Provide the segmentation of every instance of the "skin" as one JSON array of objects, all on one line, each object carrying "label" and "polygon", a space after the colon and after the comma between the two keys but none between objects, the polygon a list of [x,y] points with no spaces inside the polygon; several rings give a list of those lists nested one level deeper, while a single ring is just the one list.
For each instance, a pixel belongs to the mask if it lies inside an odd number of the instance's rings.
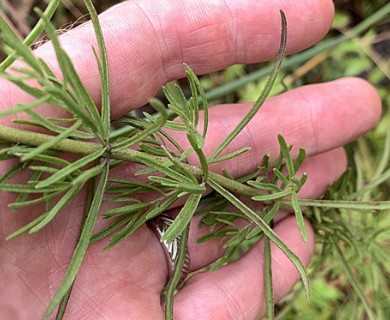
[{"label": "skin", "polygon": [[[183,0],[133,0],[118,5],[100,15],[108,50],[112,91],[112,116],[117,117],[145,103],[167,81],[185,76],[181,62],[186,62],[199,74],[217,71],[235,63],[253,63],[271,59],[276,56],[280,34],[279,8],[284,10],[288,20],[288,53],[291,54],[317,43],[327,32],[333,19],[333,4],[329,0],[307,1],[201,0],[197,1]],[[230,151],[250,145],[253,150],[238,159],[213,167],[216,172],[225,167],[236,176],[244,174],[258,165],[264,153],[278,154],[277,134],[281,133],[296,151],[300,146],[306,149],[308,157],[303,166],[310,178],[300,193],[301,198],[315,198],[320,196],[329,184],[336,180],[346,168],[346,157],[341,146],[370,130],[380,118],[381,104],[376,91],[362,79],[348,78],[328,83],[311,85],[299,88],[268,100],[255,118],[233,143]],[[74,288],[65,319],[163,319],[163,309],[160,303],[160,293],[167,279],[166,260],[161,246],[151,231],[144,226],[127,240],[106,253],[102,253],[103,242],[90,246]],[[0,319],[40,319],[63,276],[75,244],[82,215],[83,193],[76,199],[45,229],[35,235],[24,235],[7,243],[4,239],[6,235],[30,221],[40,212],[38,207],[13,214],[6,206],[16,197],[3,192],[0,199]],[[175,298],[175,319],[182,320],[202,319],[247,320],[258,319],[265,311],[262,266],[263,243],[259,242],[240,260],[211,273],[202,273],[192,278]],[[83,81],[98,104],[100,99],[99,78],[91,47],[96,44],[91,24],[87,23],[61,36],[62,45],[70,54]],[[209,132],[206,143],[206,152],[211,152],[227,133],[241,118],[250,105],[219,105],[211,109]],[[300,236],[294,218],[287,211],[280,214],[274,230],[300,258],[304,264],[308,264],[313,253],[314,236],[308,223],[309,240],[306,244]],[[272,250],[275,300],[287,294],[299,277],[297,271],[280,250],[273,246]],[[223,253],[219,243],[195,244],[194,240],[204,232],[193,225],[190,236],[191,269],[195,270],[213,261]],[[1,78],[0,83],[0,109],[10,108],[17,102],[26,102],[32,99]],[[50,43],[36,49],[36,54],[45,59],[54,69],[58,70]],[[135,170],[132,165],[113,173],[119,176],[129,175]],[[46,116],[56,114],[57,110],[45,106],[41,111]],[[0,176],[11,164],[0,163]],[[7,117],[0,124],[12,125]],[[177,140],[185,141],[184,137],[177,136]],[[105,223],[99,219],[99,228]]]}]

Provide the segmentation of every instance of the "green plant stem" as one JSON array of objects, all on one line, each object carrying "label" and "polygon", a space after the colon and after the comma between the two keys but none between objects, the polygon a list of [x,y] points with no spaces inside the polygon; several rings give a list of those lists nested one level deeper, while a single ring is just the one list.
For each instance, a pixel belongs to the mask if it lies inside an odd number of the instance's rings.
[{"label": "green plant stem", "polygon": [[169,282],[167,290],[166,299],[165,312],[166,320],[173,320],[173,300],[175,292],[176,291],[180,281],[181,274],[185,261],[187,250],[187,245],[189,233],[189,224],[183,232],[181,240],[181,244],[179,250],[178,259],[171,279]]},{"label": "green plant stem", "polygon": [[[42,144],[52,140],[53,136],[46,134],[33,132],[26,130],[19,129],[0,125],[0,141],[3,140],[10,142],[24,144],[32,146],[39,146]],[[64,139],[51,147],[54,149],[60,151],[85,155],[88,155],[101,149],[102,145],[98,143],[72,140],[73,139]],[[259,195],[259,190],[212,172],[210,172],[209,176],[230,191],[246,196],[252,196]],[[169,159],[164,157],[152,156],[136,150],[128,149],[123,149],[125,150],[114,151],[110,154],[110,158],[130,162],[140,163],[136,156],[142,155],[143,158],[149,158],[154,161],[158,161],[162,165]],[[199,178],[202,177],[203,173],[201,169],[195,166],[183,163],[182,166],[192,174]]]},{"label": "green plant stem", "polygon": [[[357,210],[386,210],[390,209],[390,201],[358,201],[336,200],[320,200],[300,199],[299,202],[302,208],[317,207],[324,208],[352,209]],[[0,125],[0,140],[16,143],[24,144],[32,146],[38,146],[52,140],[54,136],[46,134],[33,132],[26,130]],[[230,179],[222,175],[213,172],[209,172],[209,178],[213,180],[225,188],[234,193],[250,197],[263,195],[262,190],[243,184],[235,180]],[[52,147],[59,151],[85,155],[89,155],[102,147],[99,143],[71,140],[73,139],[64,139]],[[148,158],[163,165],[169,160],[168,158],[149,155],[140,151],[128,149],[115,151],[110,154],[110,158],[130,162],[140,163],[136,156],[142,155],[143,158]],[[202,178],[203,174],[202,169],[193,165],[182,163],[181,165],[189,172],[198,178]],[[291,201],[287,200],[280,201],[282,208],[291,209]]]}]

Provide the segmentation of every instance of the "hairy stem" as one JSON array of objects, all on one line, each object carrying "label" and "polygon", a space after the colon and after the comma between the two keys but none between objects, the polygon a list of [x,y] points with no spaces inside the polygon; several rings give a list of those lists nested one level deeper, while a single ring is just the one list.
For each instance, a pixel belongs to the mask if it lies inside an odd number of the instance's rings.
[{"label": "hairy stem", "polygon": [[[38,146],[53,139],[53,135],[33,132],[26,130],[0,125],[0,140],[34,146]],[[70,139],[63,139],[63,140],[54,145],[52,148],[59,151],[87,155],[94,152],[103,146],[99,143],[82,141],[78,141]],[[208,176],[230,191],[236,193],[246,196],[253,196],[261,194],[261,190],[259,190],[223,176],[216,173],[210,172]],[[148,157],[163,164],[169,159],[164,157],[152,156],[136,150],[128,149],[123,149],[125,150],[113,151],[109,154],[111,159],[121,160],[129,162],[140,163],[137,159],[138,155],[142,154],[143,157]],[[202,169],[192,165],[183,163],[182,166],[197,178],[201,178],[203,174]]]}]

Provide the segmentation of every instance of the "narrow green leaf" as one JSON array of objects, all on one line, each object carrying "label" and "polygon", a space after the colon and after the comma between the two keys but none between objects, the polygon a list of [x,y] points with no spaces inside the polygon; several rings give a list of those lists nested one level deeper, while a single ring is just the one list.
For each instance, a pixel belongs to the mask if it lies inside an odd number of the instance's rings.
[{"label": "narrow green leaf", "polygon": [[[155,205],[148,209],[149,210],[137,218],[138,219],[132,223],[129,223],[121,232],[117,234],[111,239],[109,244],[103,250],[108,250],[119,243],[124,240],[132,234],[140,227],[145,224],[148,220],[152,219],[162,213],[166,211],[178,198],[174,195],[169,197],[163,202],[157,202]],[[137,215],[134,216],[137,217]]]},{"label": "narrow green leaf", "polygon": [[252,200],[257,201],[268,201],[272,200],[281,199],[287,196],[292,194],[292,190],[291,189],[288,189],[281,191],[270,194],[266,194],[252,197]]},{"label": "narrow green leaf", "polygon": [[229,160],[233,158],[237,157],[243,154],[252,149],[251,147],[246,147],[241,149],[223,156],[217,157],[207,163],[212,164],[224,161]]},{"label": "narrow green leaf", "polygon": [[76,186],[72,188],[63,196],[61,198],[51,210],[49,210],[45,216],[45,218],[32,228],[30,229],[29,233],[34,233],[40,230],[46,226],[49,222],[51,222],[60,211],[74,196],[78,194],[82,186]]},{"label": "narrow green leaf", "polygon": [[209,161],[213,161],[231,142],[246,126],[251,120],[262,106],[269,94],[277,78],[278,72],[281,66],[282,61],[286,51],[287,39],[287,23],[285,15],[282,10],[280,11],[282,22],[282,28],[280,46],[278,54],[274,65],[269,75],[265,86],[262,92],[257,100],[251,109],[235,128],[224,140],[221,144],[217,147],[209,158]]},{"label": "narrow green leaf", "polygon": [[59,171],[58,170],[58,169],[52,167],[46,166],[30,166],[29,169],[34,171],[38,171],[43,173],[44,172],[53,174]]},{"label": "narrow green leaf", "polygon": [[[48,119],[43,117],[39,114],[35,112],[32,110],[27,110],[26,113],[34,120],[25,120],[23,119],[19,120],[17,119],[12,122],[16,123],[27,124],[37,126],[39,126],[46,129],[58,134],[61,134],[66,128],[62,126],[58,125],[54,123]],[[81,139],[88,139],[95,138],[97,137],[93,134],[88,132],[82,131],[76,129],[74,131],[70,133],[69,137]]]},{"label": "narrow green leaf", "polygon": [[279,169],[275,168],[274,167],[273,172],[275,176],[276,177],[285,185],[289,185],[290,183],[290,182],[283,174]]},{"label": "narrow green leaf", "polygon": [[264,234],[280,248],[295,266],[299,273],[301,277],[304,287],[307,298],[310,291],[309,286],[309,282],[304,265],[291,249],[286,246],[286,245],[274,231],[266,224],[264,220],[259,217],[255,212],[243,203],[235,196],[227,190],[221,186],[213,180],[209,178],[208,183],[212,188],[226,199],[244,214],[252,221],[261,228]]},{"label": "narrow green leaf", "polygon": [[47,319],[53,312],[71,287],[75,279],[85,255],[95,226],[99,210],[103,199],[104,193],[108,178],[109,170],[109,165],[107,164],[104,168],[103,172],[100,178],[98,186],[95,193],[90,207],[87,214],[86,219],[71,261],[63,280],[60,286],[45,312],[45,318]]},{"label": "narrow green leaf", "polygon": [[208,168],[208,162],[205,155],[201,149],[198,144],[198,140],[196,138],[196,134],[191,131],[187,132],[187,138],[190,143],[190,144],[197,155],[200,163],[204,178],[204,180],[207,180],[208,176],[209,169]]},{"label": "narrow green leaf", "polygon": [[[92,98],[86,89],[79,76],[70,58],[66,52],[62,49],[57,36],[54,26],[43,15],[42,18],[46,23],[45,28],[49,37],[52,41],[53,46],[56,53],[57,59],[64,78],[65,83],[69,82],[71,85],[75,93],[77,98],[77,102],[87,109],[91,120],[88,122],[92,122],[94,124],[92,128],[96,128],[98,134],[99,132],[101,137],[103,131],[103,127],[98,110]],[[39,11],[37,12],[41,15]],[[80,106],[77,107],[80,109]]]},{"label": "narrow green leaf", "polygon": [[103,217],[106,218],[121,215],[128,215],[136,213],[138,213],[151,204],[143,202],[142,203],[138,203],[129,205],[126,205],[121,207],[108,210],[104,212]]},{"label": "narrow green leaf", "polygon": [[141,154],[138,154],[133,157],[134,161],[136,161],[148,166],[156,171],[158,171],[176,180],[183,182],[187,182],[191,183],[191,180],[187,177],[163,165],[162,162],[152,158],[150,156]]},{"label": "narrow green leaf", "polygon": [[0,190],[8,192],[19,193],[46,193],[50,192],[57,191],[65,190],[69,186],[66,184],[58,184],[52,185],[49,187],[37,189],[35,185],[29,186],[31,185],[19,184],[0,184]]},{"label": "narrow green leaf", "polygon": [[192,116],[189,111],[188,104],[187,100],[181,88],[176,84],[171,82],[165,85],[163,89],[164,94],[170,103],[171,104],[167,106],[180,117],[184,122],[189,123],[192,121]]},{"label": "narrow green leaf", "polygon": [[162,150],[164,151],[166,157],[173,163],[173,167],[177,172],[181,172],[185,176],[191,181],[193,185],[197,185],[198,183],[197,179],[195,178],[193,174],[182,165],[182,161],[185,161],[182,159],[178,159],[173,156],[165,146],[162,146]]},{"label": "narrow green leaf", "polygon": [[58,192],[49,193],[43,196],[32,200],[26,201],[21,201],[12,203],[8,205],[13,211],[15,211],[23,207],[31,206],[40,203],[45,202],[54,198],[63,192],[61,191],[56,191]]},{"label": "narrow green leaf", "polygon": [[294,172],[296,173],[302,165],[306,157],[306,154],[305,149],[301,148],[300,147],[298,155],[294,162]]},{"label": "narrow green leaf", "polygon": [[170,120],[166,122],[164,126],[165,128],[176,131],[187,131],[187,127],[182,123],[179,123],[175,121]]},{"label": "narrow green leaf", "polygon": [[75,171],[83,167],[102,156],[105,152],[105,148],[101,148],[90,154],[70,164],[56,173],[41,182],[36,185],[37,190],[39,190],[43,188],[45,188],[59,181],[73,173]]},{"label": "narrow green leaf", "polygon": [[262,190],[270,191],[279,192],[281,191],[279,187],[273,184],[269,183],[264,183],[257,181],[247,181],[247,184],[254,187],[259,189]]},{"label": "narrow green leaf", "polygon": [[17,237],[27,232],[32,228],[39,223],[46,217],[46,213],[45,213],[41,215],[40,216],[29,223],[25,225],[21,228],[7,236],[6,239],[8,241]]},{"label": "narrow green leaf", "polygon": [[280,202],[276,200],[273,206],[265,215],[263,219],[266,222],[264,223],[270,224],[273,219],[275,216],[279,211],[280,207]]},{"label": "narrow green leaf", "polygon": [[268,237],[264,237],[264,285],[265,289],[266,307],[267,314],[268,320],[273,320],[274,318],[274,307],[273,290],[272,271],[272,267],[271,246],[270,241]]},{"label": "narrow green leaf", "polygon": [[179,247],[178,256],[176,263],[175,261],[175,266],[173,274],[167,286],[165,313],[166,320],[173,320],[173,298],[177,288],[180,283],[182,271],[184,266],[187,253],[187,245],[189,234],[189,226],[186,226],[183,231]]},{"label": "narrow green leaf", "polygon": [[[32,86],[28,85],[22,80],[18,77],[17,76],[8,74],[4,72],[0,72],[0,77],[8,80],[33,97],[40,99],[46,96],[47,96],[47,92],[44,91]],[[52,97],[51,96],[50,104],[55,104],[53,100],[56,98]]]},{"label": "narrow green leaf", "polygon": [[202,194],[191,194],[173,222],[169,227],[162,237],[160,241],[166,241],[169,243],[182,234],[189,224],[197,208],[202,197]]},{"label": "narrow green leaf", "polygon": [[[345,209],[350,209],[358,211],[381,211],[390,209],[390,201],[357,201],[335,200],[319,200],[301,199],[299,200],[301,207],[313,207],[322,208]],[[285,199],[281,203],[285,204]]]},{"label": "narrow green leaf", "polygon": [[27,111],[32,109],[46,102],[51,98],[50,95],[46,95],[31,103],[25,104],[16,104],[16,106],[14,108],[5,110],[0,112],[0,117],[4,117]]},{"label": "narrow green leaf", "polygon": [[278,134],[278,139],[280,147],[280,151],[285,160],[287,169],[288,177],[291,179],[295,174],[294,165],[290,152],[290,148],[288,147],[286,142],[283,136],[279,135]]},{"label": "narrow green leaf", "polygon": [[164,106],[159,102],[155,98],[151,104],[159,112],[160,116],[155,122],[150,124],[140,132],[125,140],[114,144],[113,149],[114,151],[118,151],[127,148],[140,142],[151,135],[156,132],[164,125],[166,121],[168,116]]},{"label": "narrow green leaf", "polygon": [[299,203],[296,192],[294,191],[292,191],[291,196],[291,201],[292,205],[295,215],[298,227],[299,227],[302,237],[305,242],[307,242],[308,238],[308,235],[304,221],[304,220],[301,208],[299,204]]},{"label": "narrow green leaf", "polygon": [[79,120],[69,128],[63,130],[63,132],[58,135],[54,137],[49,141],[40,145],[41,146],[37,147],[32,151],[21,157],[21,161],[26,161],[34,158],[35,156],[43,153],[57,144],[61,141],[68,137],[81,126],[82,122],[83,121]]},{"label": "narrow green leaf", "polygon": [[96,166],[88,169],[83,172],[76,177],[71,183],[73,185],[83,184],[88,181],[94,177],[98,175],[103,171],[103,168],[100,164]]},{"label": "narrow green leaf", "polygon": [[76,102],[72,100],[68,94],[63,90],[59,88],[52,86],[44,86],[44,90],[53,95],[53,96],[64,103],[60,106],[65,108],[68,111],[76,116],[83,121],[83,124],[95,132],[99,132],[96,123],[91,119],[90,115],[83,110]]},{"label": "narrow green leaf", "polygon": [[98,232],[91,237],[90,244],[94,243],[103,239],[110,235],[120,228],[130,220],[132,219],[132,216],[124,216],[115,221],[102,230]]},{"label": "narrow green leaf", "polygon": [[[196,75],[188,65],[184,63],[184,64],[186,71],[187,76],[190,82],[190,85],[194,86],[194,88],[191,87],[192,95],[195,98],[196,95],[196,104],[198,107],[198,100],[196,91],[199,92],[200,96],[202,100],[203,118],[203,130],[202,134],[203,138],[205,138],[207,133],[208,127],[208,104],[204,90],[197,76]],[[195,128],[197,127],[198,123],[198,119],[195,119]],[[195,111],[198,113],[198,110]],[[198,117],[198,114],[195,115]]]},{"label": "narrow green leaf", "polygon": [[109,69],[108,58],[103,34],[97,13],[95,8],[91,0],[86,0],[85,3],[91,18],[98,44],[100,55],[100,61],[95,53],[95,55],[99,66],[101,86],[102,95],[101,110],[101,119],[103,126],[104,132],[103,136],[108,143],[111,126],[110,101],[110,90]]},{"label": "narrow green leaf", "polygon": [[173,195],[167,198],[164,202],[160,203],[157,204],[159,205],[153,208],[152,208],[145,213],[145,219],[148,220],[152,219],[160,214],[164,212],[174,204],[177,200],[177,193],[174,193]]}]

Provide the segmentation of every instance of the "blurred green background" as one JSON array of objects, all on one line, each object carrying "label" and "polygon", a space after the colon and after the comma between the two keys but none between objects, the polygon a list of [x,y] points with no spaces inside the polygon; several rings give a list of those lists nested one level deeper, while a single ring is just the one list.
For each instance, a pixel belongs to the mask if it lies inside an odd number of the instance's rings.
[{"label": "blurred green background", "polygon": [[[374,17],[382,8],[389,7],[390,2],[385,0],[335,0],[336,12],[333,28],[313,53],[309,51],[285,61],[285,66],[279,76],[280,80],[273,90],[272,94],[277,94],[286,90],[306,84],[329,81],[345,76],[358,76],[368,80],[376,87],[382,98],[383,104],[383,116],[378,126],[364,137],[346,147],[350,162],[350,176],[342,191],[336,186],[327,196],[344,198],[371,183],[372,187],[353,199],[367,201],[390,200],[389,168],[390,148],[389,111],[390,101],[390,13],[385,14],[372,24],[364,32],[354,33],[361,25]],[[320,213],[316,212],[308,213],[317,231],[317,253],[310,267],[311,276],[312,296],[310,302],[305,299],[299,283],[290,295],[277,305],[277,319],[319,320],[344,319],[358,320],[368,319],[365,309],[355,287],[351,283],[351,276],[357,282],[374,313],[376,319],[390,319],[390,212],[355,212],[335,210]],[[252,65],[236,65],[214,74],[202,77],[202,83],[209,92],[209,97],[213,103],[255,100],[264,84],[268,63]],[[7,18],[11,26],[23,37],[27,35],[38,18],[31,12],[33,7],[45,8],[46,2],[42,0],[0,0],[0,13]],[[53,20],[57,28],[66,30],[86,20],[86,11],[82,0],[62,0],[62,5]],[[94,1],[99,13],[121,1]],[[341,41],[335,42],[336,37],[347,36]],[[335,246],[335,242],[342,253],[342,259]]]}]

